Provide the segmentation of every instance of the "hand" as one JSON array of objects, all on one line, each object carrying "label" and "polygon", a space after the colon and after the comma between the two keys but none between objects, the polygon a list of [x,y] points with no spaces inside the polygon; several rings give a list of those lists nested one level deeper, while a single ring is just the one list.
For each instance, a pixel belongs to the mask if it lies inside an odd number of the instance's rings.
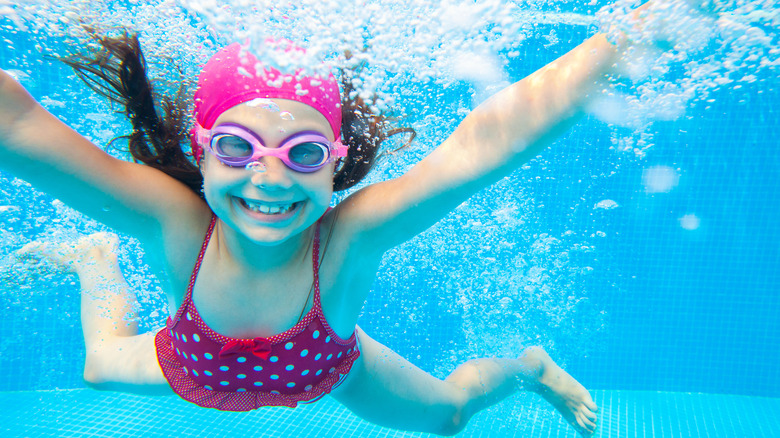
[{"label": "hand", "polygon": [[663,51],[674,49],[688,51],[692,49],[700,50],[712,39],[717,16],[698,2],[687,0],[664,0],[647,2],[635,9],[629,5],[633,2],[621,0],[614,4],[601,9],[597,14],[602,32],[622,51],[637,45],[656,47]]}]

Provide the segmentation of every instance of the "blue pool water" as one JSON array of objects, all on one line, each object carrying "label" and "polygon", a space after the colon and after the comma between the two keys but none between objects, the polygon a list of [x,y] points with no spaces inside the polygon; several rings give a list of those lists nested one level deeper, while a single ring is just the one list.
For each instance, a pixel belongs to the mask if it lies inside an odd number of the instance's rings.
[{"label": "blue pool water", "polygon": [[[780,437],[780,228],[780,145],[776,131],[780,124],[780,82],[776,68],[742,56],[743,69],[731,75],[733,82],[706,84],[685,82],[681,62],[663,80],[700,88],[673,117],[655,117],[629,128],[589,115],[541,155],[494,186],[484,190],[424,234],[387,254],[360,320],[362,328],[427,371],[443,378],[459,363],[474,357],[517,354],[524,345],[541,344],[592,392],[601,407],[599,437]],[[22,266],[11,253],[33,238],[64,239],[103,228],[8,174],[0,173],[0,433],[4,436],[50,436],[223,435],[340,437],[421,436],[377,428],[356,418],[330,399],[303,409],[265,409],[244,415],[198,409],[173,397],[148,397],[86,390],[80,376],[84,356],[76,278],[55,272],[51,266]],[[534,15],[519,42],[495,48],[503,77],[447,81],[412,75],[386,80],[420,137],[416,147],[383,161],[372,179],[396,176],[451,132],[469,107],[502,80],[518,80],[576,45],[594,31],[595,6],[589,9],[567,2],[530,4]],[[12,16],[0,0],[0,68],[14,72],[38,101],[101,146],[126,127],[108,105],[85,89],[64,66],[41,55],[65,51],[69,39],[37,28],[20,12]],[[574,432],[535,396],[523,393],[477,416],[462,437],[574,436]],[[151,330],[165,319],[159,284],[143,261],[142,248],[123,237],[122,265],[143,304],[141,324]],[[767,34],[767,49],[756,56],[777,62],[779,17],[771,2],[734,2],[763,7],[770,18],[755,25]],[[695,60],[707,67],[707,51],[725,57],[714,39]],[[647,108],[667,108],[660,98]],[[211,24],[224,31],[226,24],[215,19]],[[194,10],[198,2],[181,1]],[[118,2],[131,9],[137,2]]]}]

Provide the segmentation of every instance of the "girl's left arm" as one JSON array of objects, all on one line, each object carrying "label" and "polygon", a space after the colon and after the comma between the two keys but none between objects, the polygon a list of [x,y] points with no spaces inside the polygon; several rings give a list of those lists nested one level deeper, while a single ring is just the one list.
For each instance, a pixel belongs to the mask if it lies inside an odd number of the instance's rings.
[{"label": "girl's left arm", "polygon": [[612,69],[617,57],[617,50],[602,34],[598,34],[524,79],[504,89],[473,110],[446,141],[401,177],[369,186],[353,194],[340,205],[340,221],[353,233],[355,243],[370,242],[365,249],[380,253],[421,233],[479,190],[499,180],[536,155],[573,124],[580,114],[589,94],[594,91],[597,81]]}]

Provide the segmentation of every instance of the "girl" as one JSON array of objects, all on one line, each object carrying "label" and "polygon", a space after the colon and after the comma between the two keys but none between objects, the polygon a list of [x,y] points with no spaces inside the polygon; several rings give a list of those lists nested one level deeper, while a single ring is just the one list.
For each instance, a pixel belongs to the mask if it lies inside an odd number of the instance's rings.
[{"label": "girl", "polygon": [[136,38],[102,39],[109,54],[99,64],[71,61],[102,92],[122,101],[135,129],[129,138],[134,157],[146,165],[114,159],[48,113],[9,75],[0,71],[0,161],[2,167],[83,212],[143,242],[152,258],[151,263],[168,274],[167,292],[171,317],[160,332],[140,334],[120,324],[130,298],[108,243],[80,245],[62,257],[78,272],[84,291],[114,300],[112,313],[104,317],[90,298],[83,299],[82,317],[87,351],[84,379],[95,388],[140,391],[171,390],[197,405],[225,410],[247,410],[270,405],[294,406],[329,394],[361,417],[383,426],[448,435],[459,432],[474,414],[523,388],[540,393],[580,432],[590,435],[596,428],[596,407],[586,389],[559,367],[539,348],[528,348],[516,359],[482,359],[465,362],[443,380],[430,376],[371,338],[355,324],[383,253],[423,231],[477,191],[498,180],[534,156],[573,123],[593,83],[612,69],[618,50],[600,33],[530,76],[500,92],[474,110],[438,148],[401,177],[364,187],[330,210],[332,192],[354,185],[365,175],[382,140],[393,133],[379,116],[368,113],[359,98],[353,99],[347,74],[340,92],[335,77],[285,74],[264,65],[237,44],[222,49],[205,65],[199,77],[190,142],[198,167],[191,166],[180,146],[186,137],[183,114],[168,100],[165,119],[158,119]]}]

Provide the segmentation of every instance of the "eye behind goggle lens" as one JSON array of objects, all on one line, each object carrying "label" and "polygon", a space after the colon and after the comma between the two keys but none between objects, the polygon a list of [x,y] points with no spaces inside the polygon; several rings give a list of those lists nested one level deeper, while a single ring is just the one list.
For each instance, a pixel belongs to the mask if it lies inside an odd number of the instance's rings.
[{"label": "eye behind goggle lens", "polygon": [[290,161],[299,165],[309,167],[313,167],[322,165],[327,161],[329,153],[327,145],[315,142],[305,142],[296,145],[291,148],[288,153],[288,157]]},{"label": "eye behind goggle lens", "polygon": [[229,158],[245,158],[251,156],[253,153],[253,146],[246,140],[238,136],[229,134],[219,134],[212,139],[212,147],[218,155]]}]

